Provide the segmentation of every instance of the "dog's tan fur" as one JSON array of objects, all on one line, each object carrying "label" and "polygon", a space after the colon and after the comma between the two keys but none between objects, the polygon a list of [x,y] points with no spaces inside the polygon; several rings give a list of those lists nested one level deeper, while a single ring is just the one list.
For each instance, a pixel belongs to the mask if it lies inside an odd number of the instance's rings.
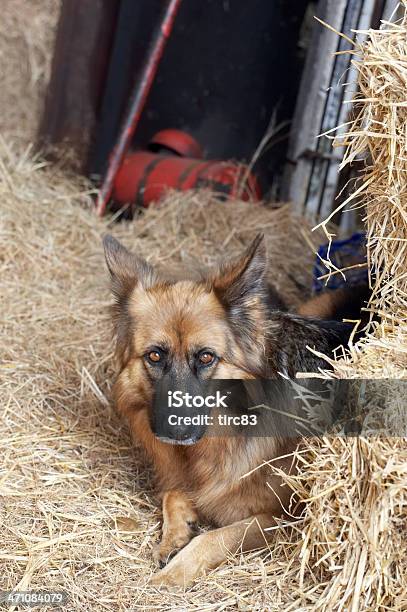
[{"label": "dog's tan fur", "polygon": [[370,320],[365,308],[370,297],[370,291],[367,284],[352,286],[344,286],[333,291],[328,290],[311,298],[298,307],[297,313],[303,317],[311,317],[328,320],[333,319],[340,320],[344,319],[357,320],[361,319],[361,324],[365,325]]},{"label": "dog's tan fur", "polygon": [[[270,321],[259,286],[265,264],[264,246],[259,238],[239,260],[222,267],[218,272],[199,282],[185,281],[170,283],[160,280],[150,266],[110,239],[106,246],[106,256],[116,298],[115,323],[119,372],[114,388],[114,401],[118,411],[128,421],[133,438],[143,446],[154,466],[163,500],[163,535],[155,556],[159,562],[166,563],[174,552],[181,550],[153,579],[154,584],[186,586],[201,573],[217,566],[231,553],[262,546],[268,538],[267,527],[272,527],[288,505],[290,494],[280,477],[272,476],[269,469],[254,469],[265,461],[287,454],[292,448],[288,442],[276,438],[230,437],[204,437],[192,446],[169,445],[159,440],[152,431],[149,418],[153,394],[153,386],[145,355],[151,345],[166,345],[177,360],[183,360],[192,347],[209,347],[220,356],[213,377],[220,379],[246,379],[269,375],[278,370],[267,334],[273,335],[273,326],[277,329],[280,321]],[[194,525],[199,519],[211,523],[216,529],[194,537]],[[292,468],[291,458],[276,460],[275,465],[287,472]],[[291,333],[288,328],[275,335],[276,352],[283,335]],[[292,325],[306,325],[293,319],[286,323]]]}]

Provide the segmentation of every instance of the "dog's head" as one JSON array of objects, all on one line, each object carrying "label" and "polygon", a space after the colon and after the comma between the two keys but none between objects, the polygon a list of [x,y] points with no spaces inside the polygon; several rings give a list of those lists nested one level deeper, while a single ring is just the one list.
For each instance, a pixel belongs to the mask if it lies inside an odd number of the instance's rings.
[{"label": "dog's head", "polygon": [[[264,240],[260,234],[239,258],[227,263],[198,281],[169,282],[161,279],[155,269],[142,258],[131,253],[113,237],[106,235],[104,242],[106,261],[111,277],[113,293],[115,297],[115,318],[116,352],[120,370],[125,370],[126,383],[142,401],[147,402],[152,430],[160,437],[184,444],[196,442],[205,432],[205,425],[168,424],[167,390],[187,391],[192,394],[199,392],[202,383],[211,379],[253,378],[264,375],[265,353],[265,334],[267,315],[267,290],[264,278],[267,264]],[[189,408],[189,415],[194,416],[196,409]]]}]

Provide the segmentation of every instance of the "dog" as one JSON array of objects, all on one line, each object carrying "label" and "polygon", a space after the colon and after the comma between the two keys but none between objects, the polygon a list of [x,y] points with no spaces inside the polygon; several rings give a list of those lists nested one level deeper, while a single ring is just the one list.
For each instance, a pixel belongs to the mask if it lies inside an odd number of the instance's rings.
[{"label": "dog", "polygon": [[[327,355],[338,345],[347,343],[352,327],[343,323],[309,318],[281,311],[273,305],[272,292],[266,281],[267,259],[264,237],[259,235],[240,257],[226,263],[197,280],[168,281],[162,278],[152,266],[140,257],[131,253],[110,235],[104,238],[105,255],[115,301],[113,315],[118,375],[113,388],[113,400],[117,410],[128,422],[133,438],[143,446],[154,467],[161,496],[163,517],[162,538],[153,555],[162,569],[150,579],[153,585],[187,587],[197,577],[221,564],[230,553],[263,547],[270,537],[269,528],[274,526],[290,503],[290,490],[277,475],[271,476],[267,468],[254,469],[273,458],[275,466],[288,473],[293,469],[292,452],[296,441],[278,437],[228,436],[217,437],[205,435],[205,426],[197,433],[196,426],[167,426],[163,436],[157,423],[156,390],[164,380],[171,381],[172,387],[195,389],[198,384],[217,379],[239,380],[272,379],[282,375],[292,380],[298,372],[310,372],[327,367],[327,363],[306,347],[312,347]],[[215,529],[196,535],[197,521],[205,521]]]}]

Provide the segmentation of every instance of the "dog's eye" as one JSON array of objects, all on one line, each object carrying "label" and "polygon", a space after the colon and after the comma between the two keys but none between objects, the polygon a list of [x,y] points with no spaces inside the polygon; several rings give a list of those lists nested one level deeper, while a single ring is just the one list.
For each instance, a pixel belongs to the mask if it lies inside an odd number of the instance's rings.
[{"label": "dog's eye", "polygon": [[157,364],[161,362],[163,358],[163,355],[161,351],[157,349],[153,349],[155,350],[150,351],[146,356],[149,362],[153,364]]},{"label": "dog's eye", "polygon": [[207,366],[212,365],[216,358],[215,356],[212,352],[208,351],[203,351],[198,355],[198,359],[199,365],[203,366]]}]

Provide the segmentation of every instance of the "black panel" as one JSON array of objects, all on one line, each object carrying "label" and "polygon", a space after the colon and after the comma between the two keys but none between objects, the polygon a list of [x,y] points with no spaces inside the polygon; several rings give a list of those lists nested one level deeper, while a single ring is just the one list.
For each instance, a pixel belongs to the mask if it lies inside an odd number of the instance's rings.
[{"label": "black panel", "polygon": [[[299,30],[309,0],[184,0],[178,15],[143,116],[135,136],[134,146],[144,147],[155,131],[167,127],[187,130],[201,142],[208,158],[231,158],[249,160],[266,130],[274,107],[278,107],[277,122],[292,118],[303,63],[298,48]],[[116,47],[113,55],[93,169],[96,173],[102,170],[117,133],[119,118],[132,81],[131,74],[135,78],[145,56],[146,48],[163,3],[150,0],[142,1],[122,0],[122,8],[118,26]],[[269,176],[282,161],[285,154],[285,142],[269,151],[263,159],[263,169]]]}]

